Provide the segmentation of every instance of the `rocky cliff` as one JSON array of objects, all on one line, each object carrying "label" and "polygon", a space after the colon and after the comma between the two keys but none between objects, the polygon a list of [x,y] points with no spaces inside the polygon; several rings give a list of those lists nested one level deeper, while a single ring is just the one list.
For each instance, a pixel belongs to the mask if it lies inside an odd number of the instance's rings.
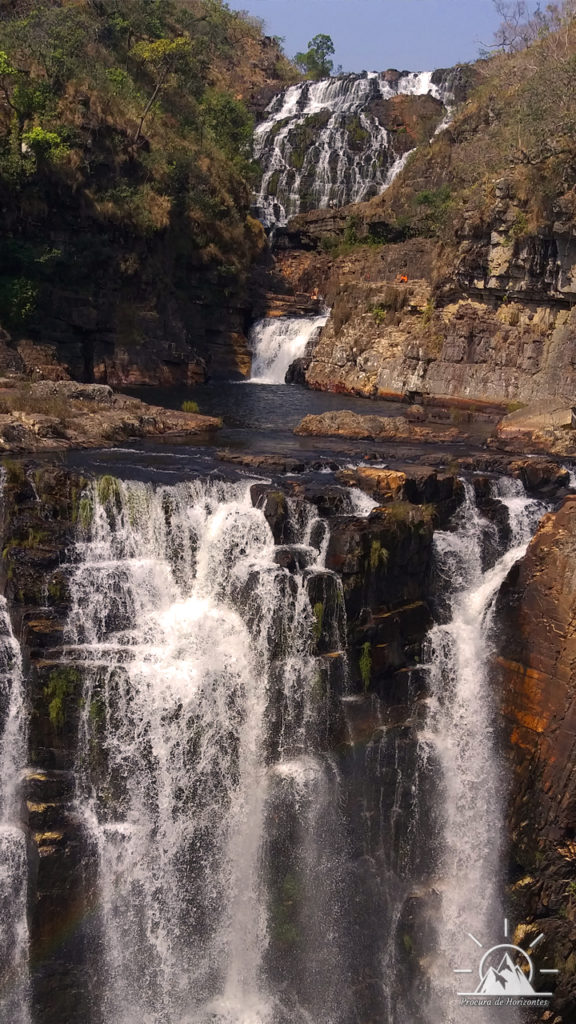
[{"label": "rocky cliff", "polygon": [[512,847],[512,892],[519,919],[524,922],[517,936],[529,942],[543,931],[542,964],[559,971],[556,1009],[570,1020],[576,996],[576,961],[573,942],[576,881],[576,804],[575,799],[576,755],[575,736],[576,708],[574,660],[576,601],[574,562],[576,555],[576,499],[568,497],[558,512],[545,517],[524,558],[513,571],[501,593],[498,608],[500,639],[498,647],[498,670],[508,740],[512,782],[510,812]]}]

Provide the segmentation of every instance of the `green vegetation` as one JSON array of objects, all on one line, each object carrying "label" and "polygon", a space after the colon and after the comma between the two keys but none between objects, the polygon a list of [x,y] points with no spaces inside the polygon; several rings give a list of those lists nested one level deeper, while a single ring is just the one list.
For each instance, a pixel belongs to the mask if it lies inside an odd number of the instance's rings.
[{"label": "green vegetation", "polygon": [[40,547],[44,541],[48,539],[49,535],[46,531],[36,530],[29,528],[25,537],[16,538],[14,537],[9,539],[2,552],[2,557],[6,560],[9,556],[11,551],[15,549],[34,549]]},{"label": "green vegetation", "polygon": [[408,501],[394,501],[386,507],[386,518],[389,524],[395,526],[406,525],[420,527],[428,527],[434,524],[436,517],[436,509],[434,504],[421,504],[415,505]]},{"label": "green vegetation", "polygon": [[427,327],[431,322],[433,318],[436,306],[436,302],[434,298],[430,297],[426,302],[422,316],[422,323],[423,327]]},{"label": "green vegetation", "polygon": [[289,871],[283,879],[278,895],[271,908],[272,933],[275,940],[280,946],[293,947],[298,944],[300,937],[298,925],[299,907],[301,896],[301,885],[297,877]]},{"label": "green vegetation", "polygon": [[314,144],[317,134],[329,121],[331,114],[327,111],[320,111],[305,118],[302,123],[295,125],[288,134],[288,140],[290,147],[290,166],[297,170],[302,170],[306,156]]},{"label": "green vegetation", "polygon": [[335,52],[333,41],[329,35],[320,33],[315,36],[308,43],[308,51],[297,53],[294,58],[296,65],[311,79],[318,80],[332,75],[334,65],[331,59]]},{"label": "green vegetation", "polygon": [[44,696],[48,702],[48,713],[51,724],[55,731],[61,731],[65,723],[67,711],[71,700],[74,696],[80,679],[78,671],[74,668],[59,668],[51,671],[47,686],[43,689]]},{"label": "green vegetation", "polygon": [[322,634],[324,613],[324,606],[323,602],[316,602],[313,609],[314,617],[314,634],[316,639],[319,640]]},{"label": "green vegetation", "polygon": [[364,691],[368,690],[371,682],[372,666],[372,661],[371,646],[370,642],[367,642],[362,645],[359,661],[359,669]]},{"label": "green vegetation", "polygon": [[381,541],[378,539],[374,539],[371,544],[370,555],[370,567],[373,573],[381,566],[385,567],[388,563],[389,553],[386,548],[383,547]]},{"label": "green vegetation", "polygon": [[91,497],[87,495],[83,495],[80,500],[78,506],[78,521],[84,530],[87,530],[92,522],[94,509],[93,508],[93,503]]},{"label": "green vegetation", "polygon": [[188,413],[199,413],[199,407],[197,402],[193,400],[185,400],[181,406],[181,411]]},{"label": "green vegetation", "polygon": [[10,458],[6,457],[2,461],[2,466],[6,475],[6,484],[13,486],[20,486],[25,483],[27,479],[25,469],[22,463]]},{"label": "green vegetation", "polygon": [[[66,0],[32,0],[3,14],[0,26],[0,209],[4,226],[0,243],[0,323],[15,331],[38,329],[54,301],[52,283],[61,281],[89,296],[141,283],[150,291],[189,294],[191,276],[195,281],[196,301],[224,286],[230,294],[243,295],[249,266],[264,244],[264,234],[249,216],[250,190],[256,172],[250,153],[253,119],[242,97],[254,89],[254,76],[269,74],[269,64],[260,66],[261,24],[219,0]],[[276,63],[282,81],[296,74],[278,49]],[[58,249],[45,246],[55,218],[58,223]]]},{"label": "green vegetation", "polygon": [[97,479],[96,488],[98,498],[102,505],[111,504],[119,504],[120,500],[120,484],[117,478],[110,475],[105,475]]}]

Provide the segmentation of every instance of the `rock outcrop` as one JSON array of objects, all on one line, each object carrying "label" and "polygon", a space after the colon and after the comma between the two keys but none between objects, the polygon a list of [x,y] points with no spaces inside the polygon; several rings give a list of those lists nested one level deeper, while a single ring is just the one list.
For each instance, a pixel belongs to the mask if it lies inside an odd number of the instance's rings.
[{"label": "rock outcrop", "polygon": [[203,434],[219,428],[222,423],[219,419],[194,413],[167,409],[150,405],[135,398],[113,393],[109,386],[98,384],[83,384],[72,381],[43,381],[19,387],[0,389],[0,451],[26,453],[24,452],[107,446],[122,440],[151,437],[162,435]]},{"label": "rock outcrop", "polygon": [[363,415],[344,410],[307,415],[295,429],[295,434],[309,436],[340,436],[350,438],[382,440],[405,440],[426,442],[462,440],[466,435],[461,434],[456,428],[421,426],[402,416],[394,417],[386,417],[375,415]]}]

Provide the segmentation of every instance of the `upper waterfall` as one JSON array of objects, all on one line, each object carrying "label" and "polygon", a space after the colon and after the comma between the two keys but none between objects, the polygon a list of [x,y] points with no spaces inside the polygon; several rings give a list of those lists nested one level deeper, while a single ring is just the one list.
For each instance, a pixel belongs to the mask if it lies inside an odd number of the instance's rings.
[{"label": "upper waterfall", "polygon": [[298,212],[361,201],[379,193],[392,181],[409,151],[421,140],[415,130],[407,101],[411,97],[427,98],[419,130],[430,136],[442,121],[454,99],[452,76],[437,72],[388,72],[347,74],[315,82],[302,82],[275,96],[267,108],[267,118],[255,129],[254,154],[262,168],[262,180],[255,202],[256,212],[265,224],[283,223]]}]

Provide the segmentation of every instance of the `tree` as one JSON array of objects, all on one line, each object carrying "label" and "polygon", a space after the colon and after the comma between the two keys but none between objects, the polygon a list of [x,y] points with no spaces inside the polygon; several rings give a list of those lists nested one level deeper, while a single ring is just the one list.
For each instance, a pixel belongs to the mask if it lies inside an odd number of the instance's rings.
[{"label": "tree", "polygon": [[565,0],[559,3],[548,3],[543,9],[539,2],[535,6],[527,0],[493,0],[494,7],[501,20],[495,35],[495,43],[493,48],[507,52],[519,52],[550,33],[557,31],[576,15],[576,0]]},{"label": "tree", "polygon": [[331,57],[335,52],[334,44],[330,36],[325,34],[318,34],[308,43],[309,51],[297,53],[294,59],[296,64],[314,81],[331,75],[334,67]]},{"label": "tree", "polygon": [[254,125],[253,119],[244,104],[226,92],[209,89],[204,95],[201,114],[203,123],[222,150],[232,159],[243,158],[249,155]]},{"label": "tree", "polygon": [[150,74],[153,80],[153,90],[143,112],[135,135],[134,142],[138,142],[141,134],[144,121],[158,97],[172,75],[184,75],[193,71],[193,57],[190,39],[184,35],[173,39],[162,38],[152,42],[144,41],[137,43],[130,52],[134,60],[145,68]]}]

